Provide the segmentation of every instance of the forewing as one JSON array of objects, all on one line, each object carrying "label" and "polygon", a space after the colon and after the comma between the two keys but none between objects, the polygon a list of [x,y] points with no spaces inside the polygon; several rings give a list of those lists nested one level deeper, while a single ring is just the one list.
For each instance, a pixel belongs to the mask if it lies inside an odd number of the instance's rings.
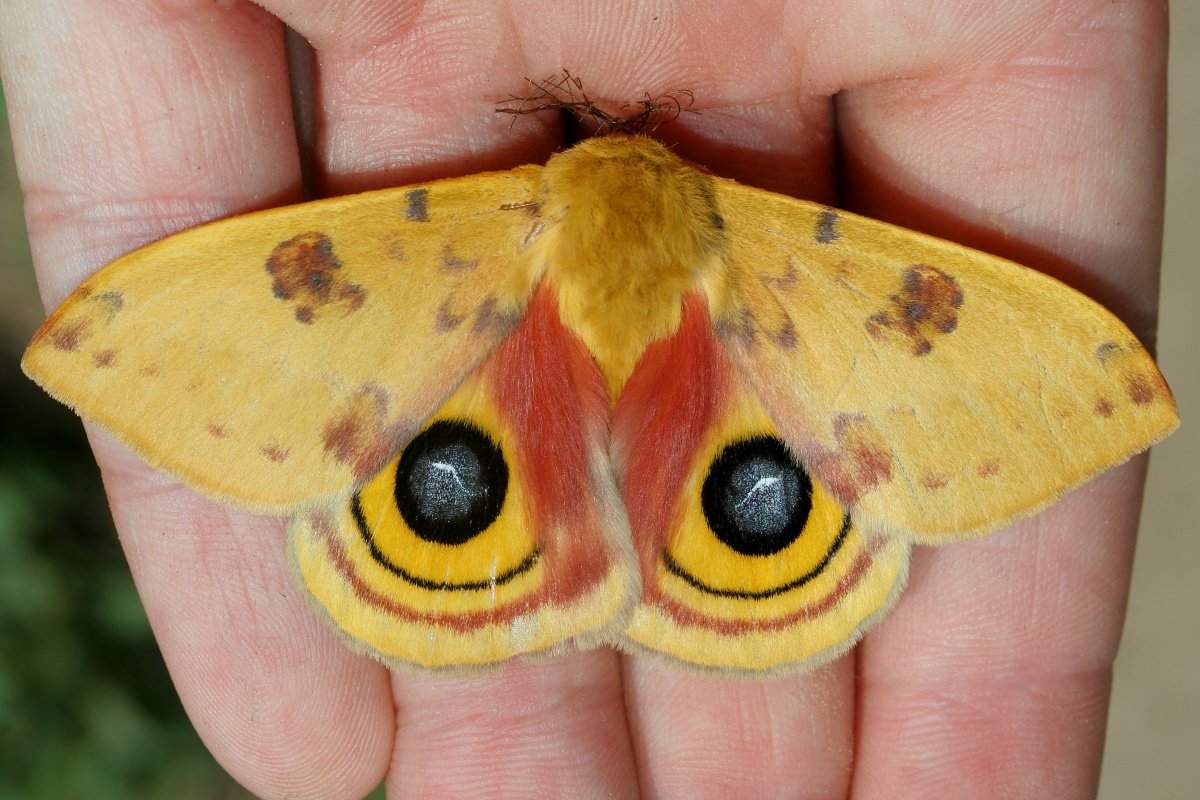
[{"label": "forewing", "polygon": [[905,530],[924,540],[983,533],[1042,508],[1069,489],[1153,444],[1178,426],[1173,398],[1156,365],[1129,330],[1107,310],[1056,280],[1003,259],[877,221],[720,181],[715,202],[723,219],[734,298],[716,324],[739,369],[757,391],[772,420],[806,465],[827,483],[864,524]]},{"label": "forewing", "polygon": [[539,168],[533,167],[331,199],[250,214],[185,231],[122,257],[86,280],[41,327],[24,357],[23,369],[45,389],[133,449],[149,463],[209,496],[256,510],[278,513],[301,504],[345,496],[384,466],[519,319],[528,291],[515,267],[535,222],[529,204],[535,196]]}]

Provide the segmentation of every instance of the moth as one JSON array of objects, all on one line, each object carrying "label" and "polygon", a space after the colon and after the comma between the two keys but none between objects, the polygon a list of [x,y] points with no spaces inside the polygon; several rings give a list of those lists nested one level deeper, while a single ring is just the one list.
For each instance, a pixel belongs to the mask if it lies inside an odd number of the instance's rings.
[{"label": "moth", "polygon": [[1045,275],[981,252],[835,209],[740,185],[694,168],[648,137],[613,135],[583,141],[546,163],[262,211],[185,231],[124,256],[86,280],[41,327],[24,355],[23,368],[40,385],[158,468],[211,498],[258,512],[289,516],[290,562],[316,607],[352,644],[392,666],[459,672],[603,644],[656,653],[694,670],[754,674],[809,668],[842,654],[894,603],[905,581],[910,547],[982,535],[1044,508],[1068,490],[1151,445],[1178,425],[1172,395],[1152,360],[1129,330],[1097,303]]}]

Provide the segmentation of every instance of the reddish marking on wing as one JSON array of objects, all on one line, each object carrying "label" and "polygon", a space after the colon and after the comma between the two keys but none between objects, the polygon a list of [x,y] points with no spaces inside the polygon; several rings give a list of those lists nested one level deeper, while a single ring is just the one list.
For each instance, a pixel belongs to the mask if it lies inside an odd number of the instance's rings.
[{"label": "reddish marking on wing", "polygon": [[891,482],[893,475],[892,466],[894,455],[873,423],[864,414],[842,413],[835,419],[833,429],[839,447],[838,459],[844,473],[853,482],[852,490],[849,494],[856,498],[884,483]]},{"label": "reddish marking on wing", "polygon": [[394,602],[378,592],[356,572],[354,563],[334,536],[328,535],[326,541],[326,554],[333,567],[360,600],[370,606],[400,620],[420,623],[430,626],[445,627],[460,633],[471,631],[490,624],[509,622],[518,617],[525,616],[537,611],[537,594],[487,610],[452,614],[423,611]]},{"label": "reddish marking on wing", "polygon": [[601,579],[610,570],[611,560],[601,545],[603,536],[593,481],[595,456],[604,450],[608,424],[608,399],[603,378],[582,341],[561,324],[553,291],[544,285],[536,293],[520,326],[502,342],[483,367],[488,389],[513,439],[512,456],[531,503],[530,513],[539,530],[539,549],[555,585],[548,588],[555,598],[575,596]]},{"label": "reddish marking on wing", "polygon": [[439,307],[434,322],[434,330],[442,335],[458,328],[473,314],[474,318],[470,330],[473,335],[482,336],[494,333],[502,337],[511,332],[520,320],[519,316],[508,313],[498,308],[499,303],[493,295],[489,295],[480,300],[474,309],[458,313],[454,309],[455,298],[453,294],[445,299]]},{"label": "reddish marking on wing", "polygon": [[230,431],[227,425],[223,424],[210,423],[206,425],[206,429],[209,434],[215,438],[225,438],[229,435]]},{"label": "reddish marking on wing", "polygon": [[934,474],[930,474],[923,477],[921,481],[922,487],[928,491],[933,492],[945,487],[949,482],[949,477]]},{"label": "reddish marking on wing", "polygon": [[[1172,395],[1165,381],[1160,374],[1148,375],[1143,369],[1145,354],[1140,342],[1133,340],[1125,348],[1115,342],[1103,342],[1096,346],[1096,358],[1104,370],[1117,373],[1112,377],[1124,384],[1126,397],[1135,405],[1144,406],[1161,399],[1171,402]],[[1094,409],[1095,413],[1104,417],[1110,417],[1116,405],[1107,398],[1099,398]]]},{"label": "reddish marking on wing", "polygon": [[283,448],[278,442],[273,442],[259,448],[263,455],[271,461],[277,463],[281,463],[289,458],[290,454],[290,450]]},{"label": "reddish marking on wing", "polygon": [[[77,352],[83,342],[93,335],[97,326],[108,325],[125,304],[124,294],[117,291],[108,291],[95,295],[90,285],[84,284],[77,288],[68,301],[55,310],[37,331],[30,343],[31,348],[39,345],[44,337],[56,349],[66,352]],[[93,356],[97,367],[109,366],[101,353]]]},{"label": "reddish marking on wing", "polygon": [[318,319],[325,308],[332,305],[340,305],[343,316],[355,311],[365,302],[366,290],[337,276],[344,266],[334,253],[332,240],[323,233],[313,232],[296,236],[277,245],[265,264],[266,271],[273,276],[272,290],[276,298],[293,303],[295,318],[305,324],[311,324]]},{"label": "reddish marking on wing", "polygon": [[94,363],[97,368],[108,368],[113,366],[117,352],[116,350],[111,348],[95,352],[92,357]]},{"label": "reddish marking on wing", "polygon": [[1127,389],[1129,397],[1134,404],[1143,405],[1148,404],[1154,400],[1156,395],[1154,389],[1144,375],[1139,374],[1129,375],[1127,382]]},{"label": "reddish marking on wing", "polygon": [[322,430],[324,449],[338,461],[350,466],[355,477],[361,480],[368,478],[378,472],[399,449],[412,427],[402,420],[389,424],[386,419],[391,397],[385,387],[366,382],[329,418]]},{"label": "reddish marking on wing", "polygon": [[391,259],[398,262],[404,262],[407,257],[404,248],[404,243],[400,236],[395,232],[388,232],[381,237],[387,256]]},{"label": "reddish marking on wing", "polygon": [[956,279],[936,267],[925,265],[916,265],[906,271],[901,292],[890,297],[892,308],[878,311],[866,319],[867,332],[877,341],[890,341],[894,332],[906,338],[912,347],[914,355],[921,356],[931,352],[936,337],[952,333],[957,328],[958,310],[964,303],[964,295]]},{"label": "reddish marking on wing", "polygon": [[702,300],[694,293],[684,298],[680,328],[671,338],[655,341],[647,347],[618,398],[613,416],[614,450],[620,483],[635,541],[643,562],[643,574],[652,574],[666,534],[679,505],[680,496],[698,447],[725,405],[734,371],[727,355],[715,335]]},{"label": "reddish marking on wing", "polygon": [[994,460],[989,460],[980,464],[977,469],[977,474],[981,477],[990,477],[999,473],[1000,468],[998,462]]},{"label": "reddish marking on wing", "polygon": [[84,317],[78,317],[49,330],[49,338],[52,346],[59,350],[67,352],[77,352],[82,342],[91,336],[89,320]]}]

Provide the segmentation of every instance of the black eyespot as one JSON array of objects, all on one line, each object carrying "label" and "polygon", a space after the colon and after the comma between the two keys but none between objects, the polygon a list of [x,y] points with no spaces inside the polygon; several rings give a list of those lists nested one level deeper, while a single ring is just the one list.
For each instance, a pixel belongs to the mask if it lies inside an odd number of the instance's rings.
[{"label": "black eyespot", "polygon": [[500,514],[506,497],[509,475],[502,451],[491,438],[474,426],[462,421],[442,420],[431,425],[407,445],[397,464],[394,493],[397,506],[406,524],[422,540],[449,545],[463,544],[489,527]]},{"label": "black eyespot", "polygon": [[713,462],[701,491],[701,503],[708,525],[719,540],[740,554],[751,556],[764,556],[779,552],[796,540],[802,532],[812,507],[812,484],[809,475],[793,458],[782,441],[774,437],[761,436],[728,445]]}]

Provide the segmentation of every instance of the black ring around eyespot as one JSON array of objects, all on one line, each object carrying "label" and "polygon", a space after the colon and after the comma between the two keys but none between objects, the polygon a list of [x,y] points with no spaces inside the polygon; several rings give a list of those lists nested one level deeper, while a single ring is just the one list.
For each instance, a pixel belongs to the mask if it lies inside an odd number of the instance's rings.
[{"label": "black ring around eyespot", "polygon": [[[772,436],[757,436],[727,445],[712,463],[701,490],[701,504],[708,526],[720,541],[740,554],[748,556],[768,556],[783,550],[801,535],[812,507],[812,482],[807,472],[793,457],[779,438]],[[753,530],[729,508],[736,473],[755,463],[774,466],[776,476],[782,475],[790,485],[793,502],[790,508],[763,510],[786,511],[788,515],[773,525],[772,520],[759,518],[749,522],[761,522],[773,527],[767,530]],[[743,502],[753,499],[747,495],[742,498]]]},{"label": "black ring around eyespot", "polygon": [[[509,472],[502,450],[488,435],[470,423],[458,420],[441,420],[432,424],[408,444],[397,461],[393,494],[398,509],[405,522],[416,536],[426,541],[447,545],[461,545],[486,530],[500,515],[507,495]],[[419,471],[424,471],[431,496],[421,496],[413,486],[414,474],[420,479]],[[444,493],[441,497],[430,486],[439,482]],[[445,491],[445,487],[457,482],[460,491]],[[451,463],[457,456],[462,464]],[[468,475],[468,467],[476,473]]]},{"label": "black ring around eyespot", "polygon": [[533,568],[540,558],[540,551],[535,549],[518,565],[492,579],[454,583],[450,582],[434,582],[411,574],[393,562],[380,551],[366,522],[361,506],[360,496],[355,494],[351,502],[351,511],[358,529],[374,560],[400,578],[420,588],[435,591],[453,591],[490,590],[509,582]]},{"label": "black ring around eyespot", "polygon": [[852,525],[850,514],[846,512],[840,531],[822,559],[813,569],[799,578],[786,584],[757,592],[720,589],[708,585],[685,570],[674,560],[668,552],[663,551],[663,564],[668,571],[704,593],[720,597],[757,600],[766,599],[797,589],[813,580],[827,568],[830,562],[843,545]]}]

